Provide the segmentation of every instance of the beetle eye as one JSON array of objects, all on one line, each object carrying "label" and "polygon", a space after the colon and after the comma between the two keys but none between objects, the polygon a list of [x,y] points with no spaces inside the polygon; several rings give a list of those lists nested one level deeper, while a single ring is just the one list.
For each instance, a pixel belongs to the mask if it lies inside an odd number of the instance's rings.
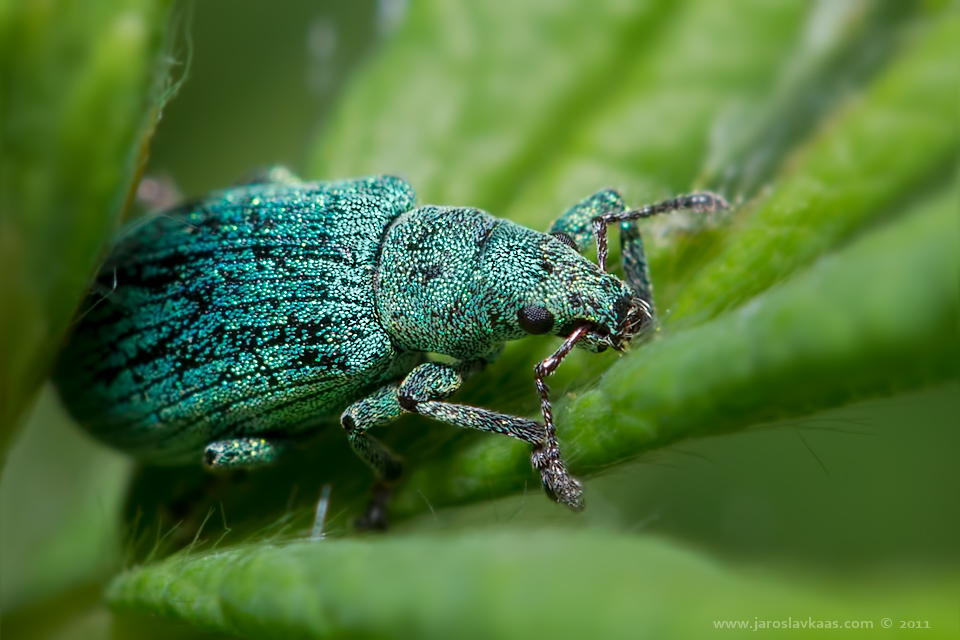
[{"label": "beetle eye", "polygon": [[564,244],[568,246],[579,253],[579,249],[576,242],[570,235],[562,231],[558,231],[551,234],[552,235]]},{"label": "beetle eye", "polygon": [[530,334],[537,335],[549,332],[554,327],[554,317],[552,313],[543,306],[533,305],[529,305],[524,307],[518,311],[518,321],[521,329]]}]

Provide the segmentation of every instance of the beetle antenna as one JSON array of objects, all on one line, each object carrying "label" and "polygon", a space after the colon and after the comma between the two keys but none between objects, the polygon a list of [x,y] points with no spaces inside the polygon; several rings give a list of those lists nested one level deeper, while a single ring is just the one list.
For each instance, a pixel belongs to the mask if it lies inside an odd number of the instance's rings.
[{"label": "beetle antenna", "polygon": [[606,264],[608,255],[607,236],[606,231],[608,225],[618,222],[628,222],[661,214],[687,210],[701,212],[709,212],[728,209],[729,205],[723,197],[710,192],[700,192],[682,196],[654,204],[648,205],[638,209],[606,214],[593,219],[593,223],[598,253],[598,263],[602,271],[607,271]]}]

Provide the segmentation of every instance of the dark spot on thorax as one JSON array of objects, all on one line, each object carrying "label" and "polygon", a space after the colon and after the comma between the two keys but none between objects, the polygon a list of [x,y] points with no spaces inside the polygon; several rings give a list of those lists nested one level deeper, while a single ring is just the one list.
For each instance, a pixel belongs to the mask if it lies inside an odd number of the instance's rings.
[{"label": "dark spot on thorax", "polygon": [[421,274],[422,280],[425,284],[441,275],[443,271],[439,264],[429,264],[422,269]]}]

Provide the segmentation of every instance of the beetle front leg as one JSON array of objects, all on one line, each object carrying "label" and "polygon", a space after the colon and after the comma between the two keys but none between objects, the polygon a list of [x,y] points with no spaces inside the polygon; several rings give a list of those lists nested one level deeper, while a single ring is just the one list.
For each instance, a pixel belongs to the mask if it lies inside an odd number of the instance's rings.
[{"label": "beetle front leg", "polygon": [[640,231],[637,221],[652,216],[680,211],[710,212],[729,208],[727,203],[721,196],[708,192],[701,192],[674,198],[633,210],[610,211],[597,216],[593,220],[594,234],[596,238],[599,265],[605,272],[608,252],[606,230],[609,225],[620,223],[621,260],[624,274],[624,280],[635,294],[648,308],[650,322],[655,319],[655,308],[653,300],[653,289]]},{"label": "beetle front leg", "polygon": [[[622,198],[618,192],[612,189],[604,189],[592,195],[570,208],[552,224],[548,232],[581,253],[596,242],[598,249],[598,261],[602,269],[606,270],[607,249],[606,238],[606,224],[599,228],[596,221],[616,218],[625,214],[626,208]],[[639,228],[634,219],[622,222],[620,237],[622,262],[625,281],[638,298],[644,302],[649,310],[648,322],[653,320],[652,286]]]},{"label": "beetle front leg", "polygon": [[417,367],[405,377],[402,383],[394,383],[383,386],[372,394],[348,407],[341,416],[341,423],[355,452],[362,459],[373,469],[377,477],[372,500],[365,513],[356,523],[360,529],[386,529],[386,509],[390,496],[390,486],[402,475],[402,465],[394,453],[368,433],[369,429],[390,423],[405,412],[419,413],[416,409],[419,401],[448,397],[454,393],[477,367],[463,364],[453,366],[440,363],[428,362]]},{"label": "beetle front leg", "polygon": [[601,216],[623,212],[626,208],[619,193],[612,189],[604,189],[588,197],[569,209],[565,213],[552,223],[547,233],[553,235],[579,252],[582,253],[594,243],[595,239],[594,220]]},{"label": "beetle front leg", "polygon": [[608,255],[607,228],[610,224],[620,223],[621,260],[625,281],[638,298],[648,307],[651,322],[655,314],[652,285],[640,231],[637,220],[655,215],[685,210],[704,212],[726,209],[728,205],[722,197],[708,192],[696,193],[671,199],[635,210],[627,210],[619,193],[611,189],[605,189],[590,196],[571,208],[553,223],[548,232],[581,252],[596,241],[599,266],[606,272]]},{"label": "beetle front leg", "polygon": [[389,497],[388,484],[400,476],[402,468],[394,454],[366,431],[373,427],[389,423],[404,412],[413,413],[438,420],[458,427],[511,436],[535,446],[530,459],[540,474],[545,489],[552,498],[577,510],[583,509],[582,496],[579,484],[567,473],[554,438],[548,440],[544,425],[534,420],[499,413],[476,407],[445,402],[482,363],[461,363],[453,365],[429,361],[417,367],[399,384],[386,385],[370,396],[351,405],[342,415],[341,422],[356,453],[374,469],[379,479],[372,503],[357,525],[367,528],[385,528],[385,507]]}]

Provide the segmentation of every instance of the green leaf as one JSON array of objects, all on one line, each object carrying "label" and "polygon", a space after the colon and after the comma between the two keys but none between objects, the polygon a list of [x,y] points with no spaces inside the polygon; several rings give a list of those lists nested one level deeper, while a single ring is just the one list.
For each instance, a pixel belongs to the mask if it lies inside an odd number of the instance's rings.
[{"label": "green leaf", "polygon": [[690,316],[702,320],[743,302],[850,236],[866,222],[892,212],[925,188],[955,175],[960,132],[957,122],[956,88],[960,85],[960,72],[953,62],[960,53],[960,19],[952,18],[921,40],[851,105],[846,105],[804,146],[771,196],[737,222],[742,230],[729,238],[716,262],[685,286],[674,307],[671,322]]},{"label": "green leaf", "polygon": [[58,407],[51,389],[46,388],[12,449],[0,483],[0,575],[0,613],[4,614],[23,605],[93,579],[103,579],[112,575],[120,564],[121,541],[119,515],[131,474],[132,462],[123,455],[91,441]]},{"label": "green leaf", "polygon": [[[497,2],[450,6],[438,1],[415,4],[401,33],[345,97],[307,172],[314,177],[399,172],[414,184],[423,202],[442,204],[470,204],[539,228],[586,194],[612,183],[627,189],[628,194],[649,197],[686,189],[699,170],[713,118],[726,104],[759,99],[799,45],[806,3],[692,2],[601,2],[585,7],[576,3],[539,0],[532,2]],[[545,188],[539,176],[562,173]]]},{"label": "green leaf", "polygon": [[97,263],[128,202],[156,119],[162,79],[160,54],[171,0],[101,0],[79,3],[5,0],[0,11],[0,71],[4,81],[0,135],[0,292],[0,453],[5,452],[16,422],[43,382],[77,305],[85,293]]},{"label": "green leaf", "polygon": [[[687,638],[709,636],[721,621],[804,621],[868,621],[874,630],[894,611],[930,622],[929,636],[949,638],[955,629],[955,600],[949,574],[921,585],[911,581],[873,583],[869,587],[814,589],[810,583],[788,585],[766,576],[745,574],[663,541],[596,532],[560,533],[547,530],[442,536],[397,536],[392,539],[301,541],[279,546],[242,547],[200,557],[179,557],[117,577],[108,591],[108,601],[117,612],[148,613],[217,631],[258,638],[397,637],[513,637],[598,638],[627,637]],[[824,629],[791,629],[791,637],[821,637]],[[891,638],[904,631],[891,630]]]},{"label": "green leaf", "polygon": [[[745,0],[661,2],[543,0],[452,3],[416,2],[401,26],[344,94],[304,174],[320,179],[384,172],[408,177],[424,202],[478,206],[541,230],[572,202],[600,187],[617,186],[634,206],[697,188],[719,189],[739,203],[730,215],[710,217],[676,216],[643,224],[664,328],[656,338],[623,358],[576,354],[552,380],[562,442],[573,470],[587,478],[681,439],[734,432],[868,399],[929,387],[957,377],[956,65],[960,28],[956,12],[935,3],[756,1]],[[107,596],[132,638],[151,625],[132,613],[167,618],[194,628],[259,637],[316,637],[328,635],[533,635],[697,637],[719,620],[848,619],[929,619],[932,636],[952,634],[955,575],[925,569],[921,579],[885,571],[879,581],[859,573],[850,585],[803,578],[790,567],[759,576],[656,539],[598,532],[542,531],[430,535],[428,509],[482,502],[535,486],[526,445],[411,419],[377,433],[404,455],[411,472],[393,502],[402,533],[378,539],[281,542],[310,524],[321,485],[334,487],[329,529],[336,534],[365,499],[370,478],[335,428],[276,468],[218,485],[198,469],[144,470],[135,483],[128,510],[128,555],[150,559],[113,581]],[[531,365],[557,342],[531,339],[513,344],[500,362],[472,381],[457,400],[535,415]],[[22,371],[43,371],[53,349],[38,318],[67,317],[83,287],[27,283],[43,303],[17,302],[25,316],[2,323],[4,348],[16,342]],[[40,216],[42,230],[63,229],[62,243],[80,252],[63,263],[86,281],[119,208],[78,230]],[[599,480],[587,484],[588,523],[617,521],[633,504],[598,490]],[[132,161],[114,137],[90,142],[117,176],[130,176]],[[43,265],[45,234],[23,242],[26,266]],[[51,202],[65,212],[76,206],[54,172]],[[903,482],[939,505],[933,480],[906,478]],[[164,561],[155,535],[192,548]],[[23,172],[1,190],[6,226],[8,193],[25,193]],[[142,105],[145,85],[132,83],[123,99]],[[524,499],[551,507],[533,490]],[[78,548],[78,567],[93,555]]]}]

